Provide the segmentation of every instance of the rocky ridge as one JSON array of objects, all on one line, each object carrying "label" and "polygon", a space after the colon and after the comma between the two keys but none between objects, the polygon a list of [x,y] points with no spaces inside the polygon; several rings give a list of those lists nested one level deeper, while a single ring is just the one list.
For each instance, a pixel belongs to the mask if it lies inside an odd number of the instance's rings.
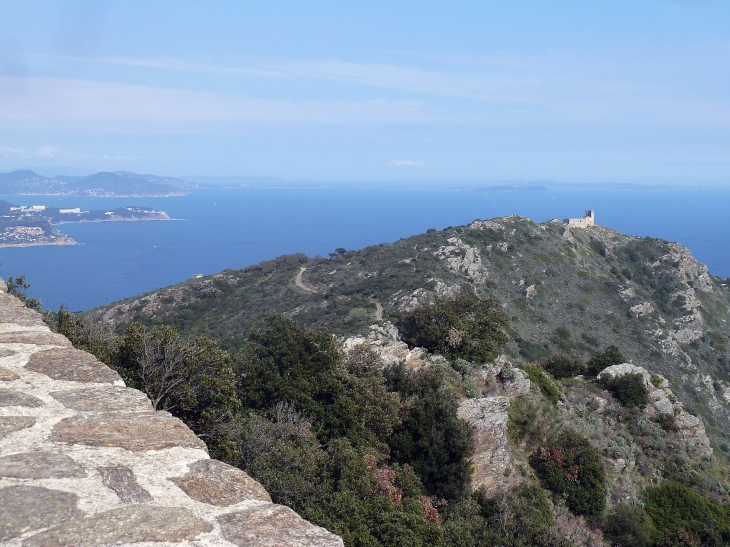
[{"label": "rocky ridge", "polygon": [[308,522],[287,507],[274,504],[262,486],[241,470],[209,458],[205,445],[178,419],[163,411],[155,411],[144,393],[126,387],[117,373],[85,352],[75,350],[66,338],[50,331],[38,313],[23,307],[19,299],[7,294],[3,285],[0,294],[0,509],[0,545],[10,547],[131,545],[222,546],[342,546],[342,539]]},{"label": "rocky ridge", "polygon": [[[566,353],[586,360],[596,351],[612,344],[618,346],[629,361],[669,378],[675,394],[704,419],[708,434],[717,447],[730,444],[730,283],[712,275],[684,246],[664,240],[629,236],[605,227],[567,228],[561,222],[536,223],[518,216],[484,220],[345,253],[330,260],[291,254],[237,271],[230,270],[149,293],[90,312],[91,316],[120,330],[131,322],[175,324],[183,334],[209,336],[231,351],[241,347],[250,328],[256,328],[266,312],[278,312],[295,318],[299,323],[344,337],[360,337],[387,360],[400,359],[419,361],[424,357],[370,328],[374,322],[384,330],[403,313],[442,297],[464,292],[497,298],[510,316],[512,341],[507,345],[507,354],[514,363],[530,363],[556,353]],[[294,282],[305,266],[302,283],[311,290],[304,290]]]}]

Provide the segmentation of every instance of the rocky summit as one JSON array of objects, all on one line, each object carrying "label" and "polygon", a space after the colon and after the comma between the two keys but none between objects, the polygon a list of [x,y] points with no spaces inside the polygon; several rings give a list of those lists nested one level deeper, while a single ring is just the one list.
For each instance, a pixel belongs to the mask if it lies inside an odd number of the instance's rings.
[{"label": "rocky summit", "polygon": [[309,523],[285,506],[274,504],[262,486],[241,470],[210,458],[204,443],[178,419],[163,411],[154,411],[146,394],[126,387],[118,374],[89,354],[72,348],[67,339],[50,331],[38,313],[23,307],[18,299],[3,292],[0,296],[0,546],[93,546],[161,543],[184,546],[342,546],[341,538]]}]

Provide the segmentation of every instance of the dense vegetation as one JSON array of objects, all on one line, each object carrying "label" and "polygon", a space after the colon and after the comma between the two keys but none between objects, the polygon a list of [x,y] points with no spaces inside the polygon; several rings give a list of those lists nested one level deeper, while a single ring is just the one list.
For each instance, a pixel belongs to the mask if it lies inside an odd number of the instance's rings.
[{"label": "dense vegetation", "polygon": [[611,377],[606,375],[599,377],[599,383],[603,388],[607,390],[625,407],[643,407],[647,404],[649,392],[645,385],[643,376],[639,373],[633,373],[615,377]]},{"label": "dense vegetation", "polygon": [[451,359],[461,358],[473,362],[485,362],[497,356],[497,350],[509,341],[506,331],[508,324],[508,319],[502,307],[492,298],[478,299],[461,294],[454,297],[438,299],[434,304],[419,307],[402,315],[396,324],[401,334],[402,339],[410,345],[425,348],[430,352],[442,354]]},{"label": "dense vegetation", "polygon": [[588,440],[571,430],[565,430],[543,444],[530,458],[530,463],[545,487],[554,493],[563,497],[571,511],[577,515],[600,516],[604,509],[607,490],[605,473],[602,462],[598,453]]},{"label": "dense vegetation", "polygon": [[[121,336],[61,309],[53,318],[53,326],[80,347],[93,352],[120,372],[128,384],[146,391],[155,406],[181,417],[208,445],[212,455],[243,469],[261,482],[276,502],[289,505],[307,519],[342,536],[347,546],[424,545],[479,547],[486,545],[567,547],[572,545],[556,519],[556,505],[564,504],[573,515],[585,515],[610,543],[617,546],[730,545],[730,511],[696,491],[708,487],[701,469],[684,476],[688,462],[672,447],[679,435],[665,423],[659,435],[637,414],[640,409],[622,399],[622,390],[614,390],[617,423],[644,446],[645,453],[653,454],[668,480],[641,491],[641,504],[608,504],[610,479],[602,464],[602,445],[578,415],[570,416],[575,430],[562,422],[555,392],[569,405],[587,389],[600,390],[606,383],[577,383],[571,376],[581,363],[558,355],[523,369],[539,389],[538,395],[513,401],[510,411],[510,439],[532,453],[528,460],[538,482],[528,481],[492,498],[470,488],[470,458],[474,447],[471,428],[456,415],[461,377],[469,371],[463,359],[413,372],[401,365],[385,367],[377,356],[364,348],[343,355],[332,336],[305,328],[288,318],[271,314],[260,328],[249,333],[244,349],[232,357],[207,339],[186,340],[170,327],[147,328],[133,323]],[[596,352],[592,360],[613,363],[614,348]],[[655,453],[657,437],[668,442],[663,452]],[[544,366],[567,378],[557,380]],[[629,393],[637,380],[630,376]]]},{"label": "dense vegetation", "polygon": [[275,501],[291,506],[302,516],[341,535],[348,545],[440,545],[444,542],[443,525],[438,509],[441,504],[470,497],[470,458],[474,448],[471,428],[456,416],[458,397],[436,368],[417,373],[398,367],[385,370],[377,357],[365,349],[343,355],[331,335],[305,329],[289,318],[269,315],[261,329],[250,332],[243,350],[233,357],[207,339],[186,340],[170,327],[147,328],[134,323],[119,337],[63,310],[55,316],[54,327],[80,348],[90,350],[121,373],[128,385],[145,390],[156,408],[168,410],[182,419],[207,443],[212,456],[242,468],[262,483]]}]

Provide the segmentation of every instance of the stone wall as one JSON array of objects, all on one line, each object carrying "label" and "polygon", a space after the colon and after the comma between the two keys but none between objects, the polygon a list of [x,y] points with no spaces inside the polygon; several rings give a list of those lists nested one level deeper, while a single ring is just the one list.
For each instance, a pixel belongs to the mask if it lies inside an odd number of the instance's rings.
[{"label": "stone wall", "polygon": [[0,547],[138,545],[213,546],[343,546],[342,539],[300,518],[289,508],[273,503],[262,486],[242,471],[209,457],[205,446],[182,422],[164,411],[154,411],[145,393],[125,387],[117,373],[87,353],[75,350],[66,338],[50,331],[38,313],[27,309],[2,286],[0,290]]}]

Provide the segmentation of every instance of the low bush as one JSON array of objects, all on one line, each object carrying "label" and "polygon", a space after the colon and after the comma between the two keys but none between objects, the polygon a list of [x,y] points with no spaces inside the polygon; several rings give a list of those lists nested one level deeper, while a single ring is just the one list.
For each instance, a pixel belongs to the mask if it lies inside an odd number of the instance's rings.
[{"label": "low bush", "polygon": [[603,370],[607,367],[627,362],[626,358],[621,353],[616,345],[611,345],[601,352],[596,352],[587,363],[587,376],[596,377]]},{"label": "low bush", "polygon": [[678,427],[674,415],[669,413],[659,413],[654,419],[657,424],[665,431],[670,432],[678,432]]},{"label": "low bush", "polygon": [[616,376],[602,375],[599,379],[599,385],[610,392],[619,402],[623,406],[628,408],[637,407],[643,408],[648,402],[648,398],[649,392],[645,385],[642,374],[638,373],[624,374],[626,375]]},{"label": "low bush", "polygon": [[730,544],[730,516],[727,508],[716,504],[686,486],[667,481],[658,486],[647,488],[642,496],[645,509],[651,518],[656,528],[655,538],[668,545],[665,541],[668,537],[683,537],[684,545],[690,545],[697,540],[702,545],[717,546]]},{"label": "low bush", "polygon": [[600,456],[587,439],[572,430],[565,430],[542,445],[530,456],[529,461],[545,488],[564,498],[568,507],[574,514],[598,517],[604,510],[607,487],[605,473]]},{"label": "low bush", "polygon": [[403,340],[411,346],[416,346],[428,349],[431,353],[439,353],[453,360],[458,358],[479,363],[487,361],[496,357],[497,352],[509,339],[506,332],[508,327],[508,317],[499,303],[490,298],[480,300],[462,294],[449,298],[442,298],[432,305],[419,307],[402,315],[396,325],[400,331]]},{"label": "low bush", "polygon": [[488,545],[495,545],[507,547],[531,547],[537,545],[548,547],[567,547],[571,545],[566,539],[556,536],[554,529],[555,522],[545,491],[533,485],[522,484],[505,493],[489,499],[483,491],[478,490],[473,495],[466,499],[446,507],[445,511],[444,535],[447,545],[457,547],[480,547]]},{"label": "low bush", "polygon": [[610,541],[612,545],[617,545],[621,547],[648,547],[652,545],[652,541],[655,529],[651,518],[643,508],[628,505],[623,503],[615,506],[608,516],[603,526],[604,536]]},{"label": "low bush", "polygon": [[454,499],[462,496],[468,491],[471,480],[471,464],[469,460],[474,451],[473,431],[469,423],[457,417],[458,399],[455,393],[444,386],[440,372],[434,369],[415,375],[401,365],[386,371],[389,389],[398,392],[406,403],[401,410],[402,421],[394,430],[388,442],[392,460],[399,463],[408,463],[420,477],[428,494],[448,499]]},{"label": "low bush", "polygon": [[556,406],[542,400],[533,400],[533,398],[523,397],[512,401],[507,410],[509,420],[507,432],[508,438],[513,442],[517,444],[524,442],[528,449],[533,449],[542,443],[559,426],[560,420]]},{"label": "low bush", "polygon": [[560,396],[560,391],[555,381],[549,373],[535,365],[529,365],[522,368],[532,382],[539,387],[544,396],[553,403],[557,403]]},{"label": "low bush", "polygon": [[588,366],[579,359],[563,354],[553,355],[541,363],[544,369],[548,371],[555,378],[567,378],[585,374]]}]

